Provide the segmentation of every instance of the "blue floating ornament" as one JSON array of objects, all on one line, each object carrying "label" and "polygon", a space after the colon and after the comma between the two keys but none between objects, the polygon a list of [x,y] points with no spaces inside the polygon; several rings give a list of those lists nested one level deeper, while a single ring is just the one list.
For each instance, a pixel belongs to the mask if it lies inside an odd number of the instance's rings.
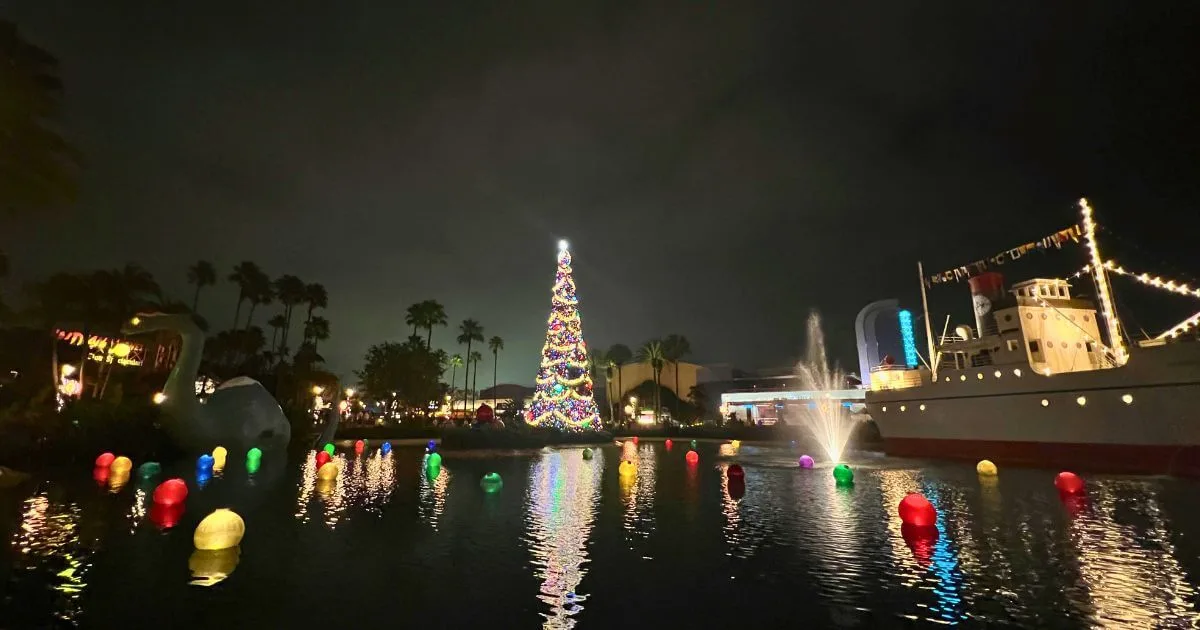
[{"label": "blue floating ornament", "polygon": [[211,469],[203,469],[197,471],[196,479],[196,483],[199,488],[204,488],[211,479],[212,477]]},{"label": "blue floating ornament", "polygon": [[386,455],[390,453],[392,449],[390,442],[386,441],[381,444],[380,450],[382,454]]},{"label": "blue floating ornament", "polygon": [[197,469],[200,471],[211,471],[215,460],[210,454],[204,454],[199,457],[197,461]]},{"label": "blue floating ornament", "polygon": [[433,440],[429,440],[426,448],[426,452],[431,453],[436,452],[437,446],[436,442]]}]

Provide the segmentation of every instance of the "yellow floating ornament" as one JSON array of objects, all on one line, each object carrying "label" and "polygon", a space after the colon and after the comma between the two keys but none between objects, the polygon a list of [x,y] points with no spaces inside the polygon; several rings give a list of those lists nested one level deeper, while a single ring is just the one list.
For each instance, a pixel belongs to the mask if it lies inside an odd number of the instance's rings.
[{"label": "yellow floating ornament", "polygon": [[221,508],[211,513],[200,522],[194,533],[193,540],[195,548],[201,550],[218,550],[227,549],[239,545],[245,532],[245,525],[243,519],[237,514],[231,510]]},{"label": "yellow floating ornament", "polygon": [[225,465],[228,453],[226,447],[218,446],[212,451],[211,455],[213,459],[213,470],[221,470]]},{"label": "yellow floating ornament", "polygon": [[113,459],[113,460],[109,467],[111,472],[116,473],[124,472],[125,473],[129,473],[132,468],[132,461],[127,456],[120,456]]},{"label": "yellow floating ornament", "polygon": [[732,440],[730,444],[735,449],[736,449],[740,447],[740,441],[738,440]]},{"label": "yellow floating ornament", "polygon": [[998,474],[997,466],[990,460],[985,459],[978,462],[976,469],[978,475],[986,477],[992,477]]},{"label": "yellow floating ornament", "polygon": [[108,479],[109,491],[114,494],[119,492],[129,481],[130,477],[130,471],[127,469],[121,470],[112,471]]},{"label": "yellow floating ornament", "polygon": [[339,466],[335,463],[331,461],[321,466],[318,471],[317,475],[320,480],[333,480],[337,478],[340,472]]},{"label": "yellow floating ornament", "polygon": [[622,477],[636,475],[637,471],[637,467],[629,460],[623,460],[619,466],[619,473]]}]

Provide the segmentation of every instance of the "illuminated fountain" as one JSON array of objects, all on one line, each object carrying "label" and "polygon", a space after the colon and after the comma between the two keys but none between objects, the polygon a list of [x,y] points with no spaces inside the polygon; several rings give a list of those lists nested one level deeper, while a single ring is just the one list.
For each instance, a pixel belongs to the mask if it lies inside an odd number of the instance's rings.
[{"label": "illuminated fountain", "polygon": [[801,381],[802,388],[817,393],[802,414],[805,423],[832,462],[839,462],[854,425],[848,409],[840,401],[832,396],[832,392],[845,389],[845,375],[836,365],[831,367],[827,359],[824,338],[819,315],[814,310],[809,317],[807,327],[807,345],[805,358],[796,365],[796,375]]}]

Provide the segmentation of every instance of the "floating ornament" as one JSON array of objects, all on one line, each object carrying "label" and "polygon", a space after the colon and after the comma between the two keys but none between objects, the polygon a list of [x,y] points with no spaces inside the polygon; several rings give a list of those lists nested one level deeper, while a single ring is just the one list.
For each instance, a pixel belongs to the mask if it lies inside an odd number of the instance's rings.
[{"label": "floating ornament", "polygon": [[695,449],[697,446],[697,442],[694,438],[690,443],[690,448]]},{"label": "floating ornament", "polygon": [[97,485],[101,487],[106,486],[111,472],[109,467],[95,466],[93,472],[93,478]]},{"label": "floating ornament", "polygon": [[215,550],[204,550],[196,549],[189,558],[188,567],[192,577],[191,585],[204,586],[212,586],[226,579],[234,570],[238,564],[240,557],[240,547]]},{"label": "floating ornament", "polygon": [[429,440],[427,444],[426,450],[431,453],[436,451],[437,445],[435,440]]},{"label": "floating ornament", "polygon": [[111,471],[111,472],[108,479],[109,491],[114,494],[119,492],[128,482],[130,478],[130,470],[116,471]]},{"label": "floating ornament", "polygon": [[632,441],[633,444],[638,444],[638,438],[637,436],[633,436],[630,441]]},{"label": "floating ornament", "polygon": [[806,454],[800,457],[798,461],[800,468],[807,469],[813,468],[815,462],[813,458]]},{"label": "floating ornament", "polygon": [[183,479],[177,478],[173,478],[165,481],[158,485],[153,492],[152,496],[152,500],[155,504],[168,505],[174,505],[182,503],[186,498],[188,494],[187,484]]},{"label": "floating ornament", "polygon": [[127,456],[119,456],[112,461],[109,467],[114,474],[119,473],[124,473],[128,474],[132,468],[132,461]]},{"label": "floating ornament", "polygon": [[101,467],[106,469],[110,467],[115,458],[112,452],[103,452],[95,459],[95,467],[99,468]]},{"label": "floating ornament", "polygon": [[392,449],[391,442],[385,441],[381,444],[380,451],[384,456],[390,453]]},{"label": "floating ornament", "polygon": [[184,512],[185,508],[183,503],[169,504],[154,503],[149,512],[149,518],[155,525],[161,529],[168,529],[173,527],[178,523]]},{"label": "floating ornament", "polygon": [[212,478],[212,469],[202,469],[197,471],[196,478],[196,484],[199,489],[203,489]]},{"label": "floating ornament", "polygon": [[315,456],[315,462],[318,469],[319,469],[329,462],[330,462],[332,458],[328,452],[323,450],[317,452]]},{"label": "floating ornament", "polygon": [[366,444],[364,440],[358,439],[354,445],[354,449],[356,454],[361,454],[365,451]]},{"label": "floating ornament", "polygon": [[219,470],[223,469],[226,463],[228,452],[226,448],[221,446],[216,446],[211,454],[213,459],[213,466],[214,470]]},{"label": "floating ornament", "polygon": [[636,475],[637,471],[636,464],[635,466],[631,460],[623,460],[619,466],[619,474],[622,476],[629,476]]},{"label": "floating ornament", "polygon": [[248,473],[252,475],[258,472],[261,466],[261,459],[257,458],[252,459],[248,458],[246,464],[246,469]]},{"label": "floating ornament", "polygon": [[582,454],[583,460],[589,460],[593,459],[594,454],[591,448],[584,448]]},{"label": "floating ornament", "polygon": [[842,485],[852,485],[854,482],[854,472],[847,464],[838,464],[833,470],[833,475],[837,484]]},{"label": "floating ornament", "polygon": [[690,464],[695,464],[699,461],[699,457],[696,451],[690,449],[685,456],[685,460]]},{"label": "floating ornament", "polygon": [[150,461],[152,462],[146,462],[139,466],[137,473],[140,479],[147,479],[158,475],[161,471],[161,465],[157,462]]},{"label": "floating ornament", "polygon": [[740,477],[734,478],[730,477],[727,486],[727,491],[731,499],[740,500],[745,494],[746,488],[744,479]]},{"label": "floating ornament", "polygon": [[726,468],[726,474],[730,480],[740,480],[744,479],[744,469],[738,464],[732,464]]},{"label": "floating ornament", "polygon": [[194,532],[193,539],[195,548],[201,550],[215,550],[228,549],[239,545],[245,533],[245,524],[242,518],[231,510],[222,508],[214,511],[207,516],[199,523]]},{"label": "floating ornament", "polygon": [[998,472],[997,466],[990,460],[985,459],[978,462],[976,468],[977,473],[979,476],[990,477],[996,476]]},{"label": "floating ornament", "polygon": [[260,460],[263,454],[261,450],[257,447],[252,447],[247,453],[247,460],[253,459]]},{"label": "floating ornament", "polygon": [[441,470],[441,466],[427,466],[425,470],[425,474],[429,479],[433,480],[440,476]]},{"label": "floating ornament", "polygon": [[740,448],[740,441],[738,440],[732,440],[730,444],[731,444],[732,448],[736,449]]},{"label": "floating ornament", "polygon": [[1070,495],[1082,493],[1084,489],[1084,483],[1082,479],[1074,473],[1065,471],[1059,473],[1055,479],[1055,487],[1063,494]]},{"label": "floating ornament", "polygon": [[205,454],[199,457],[197,461],[197,471],[212,471],[215,459],[211,455]]},{"label": "floating ornament", "polygon": [[337,463],[329,462],[319,468],[317,475],[319,479],[328,481],[336,479],[340,473],[340,469]]},{"label": "floating ornament", "polygon": [[898,513],[903,524],[913,527],[934,527],[936,523],[937,512],[933,505],[921,494],[913,492],[906,495],[899,504]]},{"label": "floating ornament", "polygon": [[440,467],[442,462],[442,458],[440,454],[436,452],[432,452],[428,457],[426,461],[427,466],[432,467]]},{"label": "floating ornament", "polygon": [[326,443],[322,449],[331,456],[335,453],[335,446],[331,443]]},{"label": "floating ornament", "polygon": [[490,472],[482,477],[480,484],[482,489],[489,494],[497,492],[502,488],[502,480],[499,474],[494,472]]},{"label": "floating ornament", "polygon": [[665,440],[665,448],[668,450],[672,449],[673,441],[669,438]]}]

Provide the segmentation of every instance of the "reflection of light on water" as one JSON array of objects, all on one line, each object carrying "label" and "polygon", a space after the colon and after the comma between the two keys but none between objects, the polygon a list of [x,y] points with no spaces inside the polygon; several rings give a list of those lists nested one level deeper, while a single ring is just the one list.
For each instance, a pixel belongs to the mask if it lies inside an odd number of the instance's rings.
[{"label": "reflection of light on water", "polygon": [[191,585],[202,586],[212,586],[224,580],[234,571],[240,559],[240,546],[218,550],[194,550],[188,561],[188,565],[192,578]]},{"label": "reflection of light on water", "polygon": [[420,517],[431,525],[434,530],[438,529],[439,520],[445,509],[447,491],[451,474],[448,468],[442,466],[435,478],[430,479],[428,466],[422,465],[420,475],[420,500],[418,506]]},{"label": "reflection of light on water", "polygon": [[[305,457],[302,466],[302,473],[298,489],[296,517],[303,523],[311,520],[310,509],[312,499],[315,494],[323,516],[323,521],[330,529],[334,528],[341,519],[348,506],[360,501],[367,495],[363,488],[371,483],[367,478],[367,465],[360,458],[350,466],[343,455],[336,455],[328,465],[337,465],[341,470],[334,480],[323,480],[318,478],[315,460],[315,451],[310,451],[310,456]],[[385,476],[381,468],[377,482],[382,484]],[[393,472],[387,493],[395,485]]]},{"label": "reflection of light on water", "polygon": [[89,561],[90,553],[81,543],[79,533],[81,511],[78,505],[72,502],[52,505],[44,491],[26,499],[23,504],[23,512],[20,528],[14,536],[13,547],[21,553],[22,568],[27,571],[53,573],[56,579],[46,579],[60,595],[57,616],[65,621],[73,621],[80,613],[79,598],[88,585],[84,580],[91,565]]},{"label": "reflection of light on water", "polygon": [[377,451],[374,455],[369,457],[365,463],[366,510],[370,512],[380,513],[384,504],[389,500],[396,485],[395,462],[390,453],[384,457]]},{"label": "reflection of light on water", "polygon": [[730,443],[724,443],[718,446],[718,455],[721,457],[732,457],[737,454],[737,449]]},{"label": "reflection of light on water", "polygon": [[654,528],[654,517],[653,512],[656,481],[657,454],[652,445],[648,444],[642,446],[634,461],[638,473],[633,477],[621,476],[620,481],[623,502],[625,507],[623,522],[627,541],[631,538],[648,539]]},{"label": "reflection of light on water", "polygon": [[[739,551],[747,551],[741,548],[743,542],[741,532],[742,518],[739,507],[740,499],[735,499],[730,492],[730,482],[727,474],[728,464],[722,463],[719,468],[721,478],[722,500],[722,511],[726,521],[722,529],[725,540],[730,546],[731,550],[726,552],[726,555],[733,555]],[[746,554],[737,554],[745,558]],[[722,445],[723,449],[729,445]]]},{"label": "reflection of light on water", "polygon": [[1145,530],[1113,520],[1119,501],[1114,490],[1124,484],[1110,483],[1090,485],[1087,497],[1094,502],[1091,510],[1085,510],[1069,524],[1070,537],[1077,551],[1083,585],[1088,589],[1093,609],[1093,622],[1099,625],[1127,625],[1133,627],[1198,627],[1200,620],[1194,605],[1197,589],[1190,584],[1179,562],[1162,514],[1156,487],[1150,483],[1127,482],[1139,499],[1121,507],[1131,507],[1148,520]]},{"label": "reflection of light on water", "polygon": [[130,533],[134,533],[137,527],[144,519],[146,515],[146,491],[140,487],[135,490],[134,500],[131,507],[129,515],[130,525]]},{"label": "reflection of light on water", "polygon": [[549,612],[543,612],[544,628],[569,628],[575,625],[574,615],[582,609],[583,596],[572,596],[585,575],[586,547],[599,499],[604,460],[598,454],[591,462],[583,460],[577,450],[542,452],[539,459],[531,468],[527,499],[529,531],[526,536],[532,555],[537,577],[542,578],[539,599],[551,607]]},{"label": "reflection of light on water", "polygon": [[925,496],[937,510],[936,525],[939,534],[934,545],[931,568],[938,581],[933,590],[937,599],[937,605],[932,610],[947,622],[960,622],[966,620],[962,604],[963,577],[959,567],[958,551],[946,526],[946,511],[949,507],[948,503],[939,502],[939,491],[934,485],[926,485]]},{"label": "reflection of light on water", "polygon": [[309,506],[314,490],[317,478],[316,476],[315,451],[309,451],[301,465],[302,474],[299,483],[297,499],[297,511],[295,515],[302,522],[306,522],[310,519],[309,512]]}]

